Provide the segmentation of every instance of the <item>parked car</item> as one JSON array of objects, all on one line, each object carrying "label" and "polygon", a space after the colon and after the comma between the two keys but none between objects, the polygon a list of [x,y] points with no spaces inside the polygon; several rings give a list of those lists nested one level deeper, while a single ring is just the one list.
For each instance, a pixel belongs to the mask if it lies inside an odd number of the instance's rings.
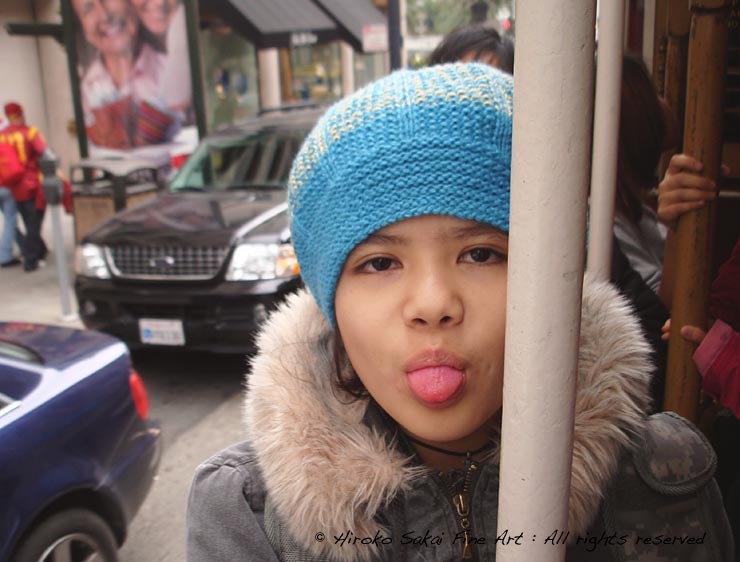
[{"label": "parked car", "polygon": [[116,562],[117,550],[124,542],[128,526],[146,496],[157,470],[161,449],[158,426],[148,419],[148,398],[144,384],[132,367],[127,346],[112,337],[92,331],[32,324],[2,322],[0,326],[0,499],[0,562],[100,561]]},{"label": "parked car", "polygon": [[303,108],[264,114],[206,137],[168,185],[166,192],[110,218],[83,238],[77,249],[75,289],[81,318],[85,326],[116,335],[132,347],[153,346],[176,346],[220,352],[242,352],[252,350],[252,335],[268,313],[287,295],[302,284],[288,229],[286,184],[292,161],[307,133],[322,113],[324,108]]}]

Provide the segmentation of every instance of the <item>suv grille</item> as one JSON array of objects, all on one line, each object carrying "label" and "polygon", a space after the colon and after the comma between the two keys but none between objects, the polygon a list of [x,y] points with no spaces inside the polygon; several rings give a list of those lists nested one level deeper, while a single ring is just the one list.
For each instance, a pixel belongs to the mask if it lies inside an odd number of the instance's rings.
[{"label": "suv grille", "polygon": [[211,279],[217,274],[227,254],[228,248],[214,247],[172,247],[121,245],[106,247],[106,256],[109,265],[116,277],[134,279],[155,279],[200,280]]}]

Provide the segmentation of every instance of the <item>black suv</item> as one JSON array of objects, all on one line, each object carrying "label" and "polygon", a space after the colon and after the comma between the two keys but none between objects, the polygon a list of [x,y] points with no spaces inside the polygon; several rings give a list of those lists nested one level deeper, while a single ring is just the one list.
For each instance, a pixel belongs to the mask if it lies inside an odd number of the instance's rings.
[{"label": "black suv", "polygon": [[81,239],[75,255],[75,288],[80,316],[85,326],[115,335],[133,347],[152,346],[176,346],[220,352],[244,352],[253,349],[252,334],[271,309],[301,284],[298,266],[289,237],[286,182],[293,159],[307,133],[320,116],[324,108],[305,108],[264,114],[242,124],[214,133],[203,140],[162,194],[113,216]]}]

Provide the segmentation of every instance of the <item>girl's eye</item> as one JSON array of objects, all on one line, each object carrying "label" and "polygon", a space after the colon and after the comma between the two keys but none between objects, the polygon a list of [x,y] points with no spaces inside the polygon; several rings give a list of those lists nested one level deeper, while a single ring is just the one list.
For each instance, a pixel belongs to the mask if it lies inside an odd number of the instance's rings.
[{"label": "girl's eye", "polygon": [[360,265],[359,270],[365,272],[379,272],[386,271],[394,267],[394,260],[390,258],[386,257],[379,257],[368,260]]},{"label": "girl's eye", "polygon": [[468,251],[463,254],[460,259],[461,262],[472,263],[496,263],[505,261],[505,256],[498,252],[490,248],[480,247]]}]

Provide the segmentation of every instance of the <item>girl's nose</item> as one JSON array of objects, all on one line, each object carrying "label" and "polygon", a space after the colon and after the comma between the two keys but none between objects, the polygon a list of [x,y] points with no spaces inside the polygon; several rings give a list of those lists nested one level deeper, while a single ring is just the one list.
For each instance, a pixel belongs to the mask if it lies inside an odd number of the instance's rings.
[{"label": "girl's nose", "polygon": [[411,326],[420,327],[439,328],[458,324],[463,320],[464,310],[463,303],[454,281],[440,272],[429,271],[420,276],[415,276],[411,279],[407,288],[407,297],[403,312],[405,322]]}]

